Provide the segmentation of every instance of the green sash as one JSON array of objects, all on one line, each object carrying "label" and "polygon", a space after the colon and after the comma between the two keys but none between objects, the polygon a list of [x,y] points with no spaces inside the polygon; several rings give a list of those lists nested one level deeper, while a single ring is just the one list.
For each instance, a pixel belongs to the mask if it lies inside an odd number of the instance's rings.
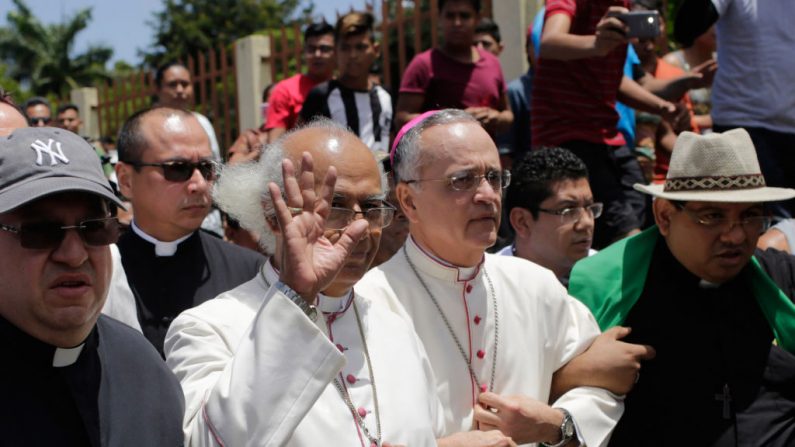
[{"label": "green sash", "polygon": [[[637,235],[622,240],[606,248],[596,255],[585,258],[575,264],[570,277],[569,294],[577,298],[590,308],[602,330],[622,324],[642,293],[659,232],[655,226]],[[787,351],[795,355],[795,305],[762,269],[757,259],[752,256],[749,268],[743,269],[743,274],[749,279],[753,293],[774,334],[779,345]]]}]

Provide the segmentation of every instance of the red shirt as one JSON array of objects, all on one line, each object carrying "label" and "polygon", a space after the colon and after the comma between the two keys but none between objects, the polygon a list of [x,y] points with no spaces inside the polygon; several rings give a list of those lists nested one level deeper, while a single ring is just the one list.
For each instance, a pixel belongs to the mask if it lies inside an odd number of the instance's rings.
[{"label": "red shirt", "polygon": [[[620,45],[606,56],[564,61],[540,57],[533,83],[531,127],[532,127],[532,146],[552,146],[575,140],[619,146],[625,144],[624,138],[617,129],[618,115],[615,109],[617,92],[622,78],[627,49],[626,45]],[[547,0],[545,20],[555,14],[565,14],[572,18],[569,33],[579,35],[594,35],[597,25],[611,5],[629,7],[629,0]]]},{"label": "red shirt", "polygon": [[266,130],[274,128],[284,128],[288,130],[295,126],[302,107],[306,97],[311,89],[320,83],[315,81],[305,74],[298,74],[278,82],[271,93],[267,115],[266,122],[264,126]]},{"label": "red shirt", "polygon": [[491,53],[478,49],[480,59],[473,63],[464,63],[451,58],[438,49],[431,49],[416,55],[407,67],[401,80],[400,93],[419,93],[424,95],[424,103],[421,111],[447,108],[488,107],[499,110],[502,96],[506,89],[506,85],[499,60]]}]

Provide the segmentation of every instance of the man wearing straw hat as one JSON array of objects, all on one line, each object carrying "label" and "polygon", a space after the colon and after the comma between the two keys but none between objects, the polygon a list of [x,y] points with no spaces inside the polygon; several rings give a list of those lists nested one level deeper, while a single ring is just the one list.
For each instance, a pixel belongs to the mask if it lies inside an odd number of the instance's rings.
[{"label": "man wearing straw hat", "polygon": [[656,359],[645,361],[633,390],[627,395],[625,413],[613,434],[611,445],[740,445],[795,446],[795,308],[791,296],[795,263],[792,257],[776,251],[755,251],[756,241],[770,220],[763,204],[795,197],[795,190],[766,187],[749,134],[742,129],[703,136],[684,131],[675,145],[667,178],[663,185],[634,185],[637,190],[655,196],[653,211],[657,225],[634,237],[622,241],[575,265],[571,277],[569,292],[590,307],[603,330],[616,325],[629,326],[633,331],[624,341],[652,345],[657,351]]}]

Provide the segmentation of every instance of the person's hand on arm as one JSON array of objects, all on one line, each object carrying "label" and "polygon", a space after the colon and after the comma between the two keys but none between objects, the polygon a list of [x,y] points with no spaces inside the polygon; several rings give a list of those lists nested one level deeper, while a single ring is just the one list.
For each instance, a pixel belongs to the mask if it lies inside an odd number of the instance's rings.
[{"label": "person's hand on arm", "polygon": [[647,74],[637,81],[642,87],[651,93],[665,100],[672,101],[679,101],[689,90],[710,87],[714,79],[717,69],[717,62],[714,60],[709,60],[696,67],[690,72],[678,77],[670,79],[659,79]]},{"label": "person's hand on arm", "polygon": [[629,12],[626,8],[614,6],[609,8],[607,12],[597,25],[595,35],[576,35],[570,33],[572,18],[564,13],[553,14],[546,19],[541,39],[540,54],[542,58],[565,60],[572,60],[585,58],[606,56],[618,46],[627,44],[626,35],[628,31],[628,26],[617,18],[609,15]]},{"label": "person's hand on arm", "polygon": [[508,101],[507,94],[503,93],[501,100],[501,109],[499,110],[488,107],[469,107],[464,110],[476,119],[490,135],[495,135],[507,132],[510,130],[514,117]]},{"label": "person's hand on arm", "polygon": [[332,166],[328,168],[319,195],[315,193],[315,185],[312,156],[308,153],[303,153],[298,179],[295,175],[295,168],[290,160],[285,159],[282,167],[285,191],[285,199],[276,183],[270,183],[268,187],[276,213],[276,217],[282,236],[281,240],[280,281],[285,284],[312,304],[318,293],[331,283],[344,265],[345,260],[367,229],[368,223],[365,219],[358,219],[351,223],[342,233],[339,239],[333,244],[324,236],[325,222],[330,210],[333,192],[336,181],[336,169]]},{"label": "person's hand on arm", "polygon": [[620,340],[631,332],[631,328],[619,327],[612,327],[598,336],[587,350],[556,371],[553,377],[550,401],[554,401],[563,394],[576,387],[589,386],[603,388],[615,394],[622,395],[630,391],[638,379],[642,360],[653,359],[656,353],[651,346],[628,343]]},{"label": "person's hand on arm", "polygon": [[399,129],[408,122],[422,113],[422,108],[425,98],[424,94],[416,93],[410,93],[403,92],[399,93],[396,105],[395,122],[395,128]]},{"label": "person's hand on arm", "polygon": [[[480,430],[499,430],[519,444],[543,442],[549,444],[554,444],[561,441],[561,433],[560,428],[564,417],[563,412],[548,405],[526,396],[516,395],[504,396],[490,392],[480,393],[479,404],[475,408],[474,416]],[[574,441],[567,445],[576,445],[576,435]]]},{"label": "person's hand on arm", "polygon": [[228,164],[243,163],[254,160],[258,160],[263,146],[269,142],[268,133],[255,129],[248,129],[243,132],[235,141],[232,146],[228,149],[228,156],[227,160]]},{"label": "person's hand on arm", "polygon": [[632,79],[627,76],[623,76],[619,88],[617,95],[617,99],[630,107],[646,112],[658,115],[670,123],[677,133],[690,128],[690,117],[689,112],[686,107],[665,100],[652,93]]}]

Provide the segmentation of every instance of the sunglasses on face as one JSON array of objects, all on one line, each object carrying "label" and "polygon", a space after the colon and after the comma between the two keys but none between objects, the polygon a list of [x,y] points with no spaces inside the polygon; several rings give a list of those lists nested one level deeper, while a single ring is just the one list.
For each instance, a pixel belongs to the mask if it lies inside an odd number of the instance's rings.
[{"label": "sunglasses on face", "polygon": [[32,126],[36,126],[40,124],[48,124],[51,122],[51,118],[47,117],[30,117],[28,120],[29,125]]},{"label": "sunglasses on face", "polygon": [[119,235],[119,225],[116,217],[106,217],[108,218],[88,219],[80,222],[76,225],[65,226],[58,222],[50,222],[44,221],[38,222],[22,223],[18,227],[0,224],[0,230],[8,231],[17,235],[23,248],[34,249],[54,249],[60,246],[65,237],[68,230],[76,230],[86,244],[92,246],[104,246],[117,242]]},{"label": "sunglasses on face", "polygon": [[172,182],[184,182],[190,179],[193,175],[194,170],[198,169],[203,178],[208,181],[214,180],[217,172],[217,164],[211,160],[202,160],[198,162],[178,161],[173,161],[158,163],[127,162],[137,169],[144,166],[161,168],[165,179]]}]

